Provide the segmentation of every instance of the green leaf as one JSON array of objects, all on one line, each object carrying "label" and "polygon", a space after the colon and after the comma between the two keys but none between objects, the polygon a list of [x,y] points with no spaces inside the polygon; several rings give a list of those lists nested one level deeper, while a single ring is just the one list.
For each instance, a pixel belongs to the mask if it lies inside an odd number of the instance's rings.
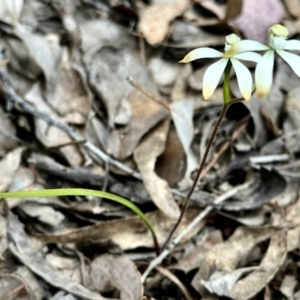
[{"label": "green leaf", "polygon": [[78,188],[67,188],[63,189],[54,189],[34,190],[11,192],[6,192],[0,193],[0,198],[17,198],[40,197],[63,196],[91,196],[103,198],[117,202],[131,209],[134,213],[140,217],[151,233],[153,238],[154,243],[156,252],[159,253],[159,248],[156,235],[154,230],[148,219],[142,211],[135,205],[130,201],[124,198],[107,192]]}]

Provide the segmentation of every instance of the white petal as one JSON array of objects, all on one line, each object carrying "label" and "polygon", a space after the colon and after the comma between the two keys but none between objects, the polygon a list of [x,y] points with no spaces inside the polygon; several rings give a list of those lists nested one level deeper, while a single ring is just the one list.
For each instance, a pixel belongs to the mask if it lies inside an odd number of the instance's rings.
[{"label": "white petal", "polygon": [[261,55],[253,52],[243,52],[245,53],[241,53],[234,56],[234,58],[248,61],[252,61],[258,63],[262,57]]},{"label": "white petal", "polygon": [[204,58],[212,58],[221,57],[223,53],[211,48],[203,47],[205,48],[201,48],[195,49],[188,53],[180,62],[181,63],[187,63],[194,60]]},{"label": "white petal", "polygon": [[287,40],[285,46],[281,49],[288,50],[299,50],[300,52],[300,41],[298,40]]},{"label": "white petal", "polygon": [[258,98],[262,98],[266,96],[269,92],[271,88],[273,78],[274,56],[274,51],[272,50],[268,50],[264,55],[260,61],[257,65],[255,73],[255,76],[256,90]]},{"label": "white petal", "polygon": [[260,43],[256,41],[248,40],[243,40],[234,45],[224,53],[223,57],[232,57],[239,53],[253,51],[265,51],[270,49],[270,47]]},{"label": "white petal", "polygon": [[203,82],[203,96],[205,100],[209,99],[212,95],[216,88],[227,64],[228,60],[227,58],[222,58],[222,59],[211,65],[206,71],[204,75]]},{"label": "white petal", "polygon": [[298,55],[281,50],[276,50],[276,51],[289,65],[296,74],[296,75],[300,77],[300,58]]},{"label": "white petal", "polygon": [[247,102],[250,100],[252,91],[252,77],[250,71],[241,63],[236,59],[235,58],[231,58],[231,60],[234,70],[235,70],[238,83],[239,87],[240,90],[242,95]]}]

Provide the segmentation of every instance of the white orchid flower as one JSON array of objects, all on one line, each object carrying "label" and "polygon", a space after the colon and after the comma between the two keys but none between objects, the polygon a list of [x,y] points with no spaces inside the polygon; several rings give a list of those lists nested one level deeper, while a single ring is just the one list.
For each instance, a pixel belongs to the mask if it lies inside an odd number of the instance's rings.
[{"label": "white orchid flower", "polygon": [[239,59],[258,63],[261,58],[259,54],[249,51],[257,50],[259,51],[268,49],[268,47],[255,41],[247,40],[242,41],[236,34],[232,34],[226,37],[225,52],[223,53],[211,48],[204,47],[193,50],[186,55],[179,63],[187,63],[194,60],[204,58],[221,58],[220,60],[210,66],[205,72],[203,80],[203,96],[205,100],[209,99],[212,96],[229,61],[231,62],[236,74],[239,88],[243,97],[246,101],[250,100],[252,92],[252,77],[250,72],[243,64],[239,62]]},{"label": "white orchid flower", "polygon": [[258,98],[262,98],[268,94],[271,88],[273,78],[274,56],[275,51],[282,59],[286,61],[295,73],[300,77],[300,57],[297,55],[283,50],[300,50],[300,40],[291,40],[287,41],[288,32],[287,28],[279,24],[275,24],[268,30],[269,40],[269,44],[268,48],[266,52],[263,56],[261,60],[257,65],[255,73],[256,90]]}]

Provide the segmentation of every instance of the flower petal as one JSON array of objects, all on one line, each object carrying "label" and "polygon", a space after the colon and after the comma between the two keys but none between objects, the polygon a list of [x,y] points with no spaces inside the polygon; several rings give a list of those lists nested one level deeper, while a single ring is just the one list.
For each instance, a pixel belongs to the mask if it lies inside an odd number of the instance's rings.
[{"label": "flower petal", "polygon": [[253,52],[246,52],[242,53],[234,55],[234,58],[248,61],[252,61],[258,63],[262,57],[261,55]]},{"label": "flower petal", "polygon": [[276,50],[276,51],[289,65],[296,74],[296,75],[300,77],[300,58],[298,55],[281,50]]},{"label": "flower petal", "polygon": [[231,57],[231,61],[234,69],[235,70],[239,88],[243,97],[247,102],[251,99],[252,89],[252,77],[250,71],[241,63],[236,59]]},{"label": "flower petal", "polygon": [[222,58],[222,59],[211,65],[206,71],[204,75],[203,82],[203,96],[205,100],[209,99],[212,95],[216,88],[227,64],[228,60],[227,58]]},{"label": "flower petal", "polygon": [[221,57],[223,53],[211,48],[204,47],[202,48],[198,48],[193,50],[186,55],[179,63],[187,63],[194,60],[204,58],[212,58]]},{"label": "flower petal", "polygon": [[235,44],[224,53],[223,57],[232,57],[239,53],[251,51],[265,51],[270,49],[270,47],[260,43],[256,41],[248,40],[243,40]]},{"label": "flower petal", "polygon": [[269,92],[271,88],[273,78],[274,56],[274,50],[268,50],[264,55],[260,61],[257,65],[255,73],[255,76],[256,90],[258,98],[262,98],[266,96]]},{"label": "flower petal", "polygon": [[288,50],[299,50],[300,52],[300,41],[298,40],[287,40],[285,46],[281,49]]}]

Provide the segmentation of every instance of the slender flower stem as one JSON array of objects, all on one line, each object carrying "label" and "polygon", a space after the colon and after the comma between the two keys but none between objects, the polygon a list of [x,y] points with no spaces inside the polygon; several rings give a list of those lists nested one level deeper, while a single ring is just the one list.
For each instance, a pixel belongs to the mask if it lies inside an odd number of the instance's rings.
[{"label": "slender flower stem", "polygon": [[196,187],[202,172],[205,166],[206,161],[210,150],[217,134],[219,128],[223,120],[230,105],[239,102],[243,101],[243,99],[236,99],[231,102],[230,96],[230,92],[229,83],[230,73],[232,65],[230,61],[229,61],[225,69],[224,74],[223,95],[224,99],[224,103],[218,119],[211,136],[209,140],[202,160],[195,179],[191,188],[184,200],[181,212],[179,217],[176,223],[172,229],[167,239],[161,249],[162,252],[166,247],[170,241],[173,235],[181,222],[192,194]]}]

